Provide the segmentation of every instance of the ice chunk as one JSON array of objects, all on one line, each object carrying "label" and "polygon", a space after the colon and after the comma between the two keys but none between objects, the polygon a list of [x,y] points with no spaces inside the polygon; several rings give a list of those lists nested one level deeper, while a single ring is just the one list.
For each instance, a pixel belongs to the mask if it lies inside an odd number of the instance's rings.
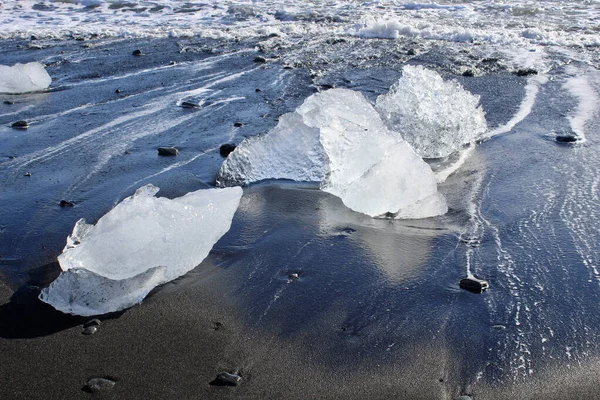
[{"label": "ice chunk", "polygon": [[[438,193],[434,174],[429,167],[398,134],[389,131],[374,108],[361,93],[345,89],[335,89],[312,95],[293,113],[284,115],[275,129],[265,136],[246,140],[231,153],[221,168],[218,181],[222,185],[244,184],[268,178],[321,181],[321,189],[337,196],[351,209],[374,217],[387,216],[399,216],[403,218],[426,217],[443,214],[447,209],[443,196]],[[416,202],[423,206],[417,208]]]},{"label": "ice chunk", "polygon": [[64,272],[47,288],[42,291],[39,298],[59,310],[68,313],[87,316],[122,310],[140,302],[152,288],[181,276],[201,263],[218,240],[228,231],[242,194],[241,188],[199,190],[171,200],[153,197],[160,190],[150,184],[137,190],[134,195],[125,199],[99,220],[95,226],[86,224],[84,220],[78,221],[58,260]]},{"label": "ice chunk", "polygon": [[410,143],[418,154],[425,158],[438,158],[447,156],[457,150],[464,144],[476,141],[487,129],[487,125],[484,112],[479,105],[479,96],[474,95],[467,91],[456,81],[444,81],[438,73],[419,66],[405,66],[400,80],[393,86],[388,94],[382,95],[377,98],[376,107],[389,129],[401,134],[404,139]]},{"label": "ice chunk", "polygon": [[13,94],[40,91],[48,88],[51,82],[51,78],[41,63],[37,62],[32,62],[25,64],[18,63],[11,67],[0,64],[0,93],[9,93]]}]

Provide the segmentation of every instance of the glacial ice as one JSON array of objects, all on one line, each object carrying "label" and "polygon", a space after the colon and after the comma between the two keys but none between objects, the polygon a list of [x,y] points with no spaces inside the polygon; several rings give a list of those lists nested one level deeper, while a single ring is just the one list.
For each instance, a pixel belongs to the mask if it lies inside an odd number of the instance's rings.
[{"label": "glacial ice", "polygon": [[49,87],[52,80],[42,64],[38,62],[31,62],[26,64],[22,64],[18,63],[12,66],[0,65],[0,93],[6,93],[13,94],[34,92],[43,90]]},{"label": "glacial ice", "polygon": [[403,70],[403,75],[387,94],[377,97],[376,107],[389,129],[398,133],[413,146],[417,154],[425,158],[438,158],[445,157],[457,150],[464,144],[474,142],[484,134],[487,128],[484,110],[479,105],[479,96],[471,94],[455,81],[444,81],[437,72],[418,66],[407,66]]},{"label": "glacial ice", "polygon": [[[351,209],[375,217],[397,215],[403,218],[413,218],[417,215],[421,218],[444,214],[447,209],[444,197],[437,192],[435,177],[430,168],[399,135],[389,131],[374,108],[361,93],[345,89],[333,89],[309,97],[295,112],[284,115],[277,126],[268,134],[260,137],[247,139],[231,153],[221,168],[217,182],[224,186],[249,183],[264,179],[274,178],[321,182],[321,189],[337,196]],[[415,210],[414,204],[419,202],[424,206]]]},{"label": "glacial ice", "polygon": [[188,272],[202,262],[214,245],[229,229],[242,194],[242,188],[213,189],[194,191],[176,199],[156,198],[157,187],[147,185],[137,190],[134,195],[125,199],[105,215],[94,225],[86,224],[83,219],[77,222],[58,261],[63,271],[58,278],[42,291],[39,299],[66,313],[87,316],[119,311],[141,302],[154,287],[172,280]]}]

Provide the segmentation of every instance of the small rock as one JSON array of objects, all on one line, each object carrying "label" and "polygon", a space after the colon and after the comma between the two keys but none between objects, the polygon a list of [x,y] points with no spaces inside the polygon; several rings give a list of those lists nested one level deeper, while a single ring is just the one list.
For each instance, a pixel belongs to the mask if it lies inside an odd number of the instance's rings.
[{"label": "small rock", "polygon": [[141,50],[137,49],[133,51],[132,54],[134,56],[142,56],[143,54]]},{"label": "small rock", "polygon": [[3,103],[3,104],[8,105],[12,105],[16,104],[14,102],[9,100],[5,100]]},{"label": "small rock", "polygon": [[472,400],[472,397],[471,396],[463,395],[459,397],[455,400]]},{"label": "small rock", "polygon": [[461,280],[459,286],[464,289],[476,293],[481,293],[487,289],[488,289],[489,285],[487,281],[481,280],[474,277],[468,277]]},{"label": "small rock", "polygon": [[173,66],[177,64],[176,63],[175,61],[170,61],[169,65]]},{"label": "small rock", "polygon": [[78,41],[85,41],[85,38],[83,37],[76,37],[75,40]]},{"label": "small rock", "polygon": [[298,280],[299,278],[299,274],[297,273],[292,273],[288,275],[288,279],[291,280]]},{"label": "small rock", "polygon": [[85,327],[82,333],[85,335],[91,335],[95,334],[98,330],[98,326],[87,326],[89,327]]},{"label": "small rock", "polygon": [[28,129],[29,125],[30,124],[26,121],[22,120],[18,121],[17,121],[12,124],[11,127],[15,129],[20,129],[24,130]]},{"label": "small rock", "polygon": [[407,51],[407,55],[412,56],[418,55],[417,54],[416,50],[412,49],[410,49]]},{"label": "small rock", "polygon": [[161,156],[174,156],[178,155],[179,150],[173,147],[159,147],[158,150],[158,154]]},{"label": "small rock", "polygon": [[517,76],[524,76],[537,75],[538,73],[538,71],[532,68],[527,68],[523,69],[518,69],[518,70],[514,72]]},{"label": "small rock", "polygon": [[91,378],[84,387],[83,390],[89,393],[97,393],[107,391],[111,389],[115,386],[116,382],[110,379],[102,378]]},{"label": "small rock", "polygon": [[97,327],[100,326],[101,322],[99,319],[93,319],[87,322],[82,326],[85,328],[95,326]]},{"label": "small rock", "polygon": [[236,147],[236,145],[228,143],[220,146],[219,151],[221,156],[223,157],[227,157],[230,153],[234,151]]},{"label": "small rock", "polygon": [[265,63],[267,62],[266,58],[260,56],[256,56],[254,59],[254,62],[257,63]]},{"label": "small rock", "polygon": [[468,69],[469,70],[465,70],[462,74],[462,76],[469,77],[474,77],[474,72],[472,70]]},{"label": "small rock", "polygon": [[24,175],[24,176],[29,177],[31,177],[31,173],[30,172],[26,172]]},{"label": "small rock", "polygon": [[243,125],[244,124],[240,122],[236,122],[232,125],[234,125],[234,127],[242,127]]},{"label": "small rock", "polygon": [[129,150],[127,150],[123,153],[126,155],[130,155],[131,153],[131,151]]},{"label": "small rock", "polygon": [[213,328],[215,329],[213,330],[218,330],[222,328],[223,327],[223,323],[216,321],[218,322],[214,322]]},{"label": "small rock", "polygon": [[121,91],[118,87],[115,91],[115,93],[118,93],[116,94],[121,93]]},{"label": "small rock", "polygon": [[31,35],[30,38],[30,40],[35,41],[33,40],[38,40],[38,37],[34,35]]},{"label": "small rock", "polygon": [[196,103],[185,101],[181,103],[181,107],[186,108],[200,108],[200,105]]},{"label": "small rock", "polygon": [[555,140],[558,142],[563,143],[570,143],[577,142],[578,140],[577,136],[573,135],[568,135],[564,134],[566,135],[560,135],[556,136]]},{"label": "small rock", "polygon": [[327,90],[335,88],[335,85],[333,84],[323,84],[319,85],[319,87],[321,90]]},{"label": "small rock", "polygon": [[289,70],[293,69],[293,66],[289,65],[286,65],[282,68],[285,70]]},{"label": "small rock", "polygon": [[217,375],[217,377],[209,384],[215,386],[237,386],[241,382],[242,378],[241,376],[233,373],[222,372]]},{"label": "small rock", "polygon": [[60,201],[60,206],[63,207],[72,207],[76,204],[74,202],[68,201],[63,199],[63,200]]},{"label": "small rock", "polygon": [[255,92],[258,92],[256,93],[263,91],[261,89],[257,88],[256,87]]}]

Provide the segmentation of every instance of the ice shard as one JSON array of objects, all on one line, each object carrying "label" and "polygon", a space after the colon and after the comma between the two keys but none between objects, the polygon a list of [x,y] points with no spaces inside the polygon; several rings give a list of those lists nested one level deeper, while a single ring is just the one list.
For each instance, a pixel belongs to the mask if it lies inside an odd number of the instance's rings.
[{"label": "ice shard", "polygon": [[211,189],[195,191],[173,200],[154,197],[159,189],[151,185],[146,185],[136,191],[134,195],[125,199],[93,225],[86,224],[84,220],[79,220],[67,240],[67,244],[58,260],[63,271],[58,278],[42,291],[39,299],[66,313],[87,316],[96,315],[122,310],[138,303],[155,287],[179,277],[197,266],[208,254],[214,245],[229,229],[242,194],[242,188]]},{"label": "ice shard", "polygon": [[403,67],[403,75],[387,94],[377,97],[376,107],[389,129],[400,134],[402,138],[409,142],[420,156],[426,158],[438,158],[445,157],[457,150],[464,144],[476,141],[484,134],[487,129],[485,114],[479,103],[479,97],[466,90],[456,81],[445,81],[437,72],[418,66],[408,66]]},{"label": "ice shard", "polygon": [[52,81],[49,75],[42,64],[38,62],[31,62],[26,64],[22,64],[18,63],[12,66],[0,65],[0,93],[16,94],[40,91],[47,89]]}]

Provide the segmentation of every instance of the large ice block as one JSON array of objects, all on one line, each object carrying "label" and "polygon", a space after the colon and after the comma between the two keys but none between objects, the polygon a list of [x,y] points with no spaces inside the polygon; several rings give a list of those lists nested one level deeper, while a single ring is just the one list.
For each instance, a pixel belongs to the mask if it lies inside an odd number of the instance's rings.
[{"label": "large ice block", "polygon": [[95,315],[122,310],[140,302],[152,288],[181,276],[197,266],[208,254],[214,245],[229,229],[242,194],[241,188],[199,190],[175,199],[153,197],[159,189],[149,184],[137,190],[134,195],[125,199],[98,221],[96,225],[87,225],[84,220],[78,221],[62,253],[58,258],[63,272],[50,286],[42,291],[39,298],[62,312],[80,315]]},{"label": "large ice block", "polygon": [[403,67],[403,75],[387,94],[377,97],[376,107],[388,127],[399,134],[410,143],[418,154],[425,158],[438,158],[447,156],[457,150],[464,144],[476,141],[487,129],[485,114],[479,103],[479,96],[471,94],[455,81],[444,81],[437,72],[418,66],[408,66]]},{"label": "large ice block", "polygon": [[42,64],[38,62],[31,62],[26,64],[22,64],[18,63],[12,66],[0,65],[0,93],[6,93],[13,94],[34,92],[43,90],[49,87],[52,80]]}]

